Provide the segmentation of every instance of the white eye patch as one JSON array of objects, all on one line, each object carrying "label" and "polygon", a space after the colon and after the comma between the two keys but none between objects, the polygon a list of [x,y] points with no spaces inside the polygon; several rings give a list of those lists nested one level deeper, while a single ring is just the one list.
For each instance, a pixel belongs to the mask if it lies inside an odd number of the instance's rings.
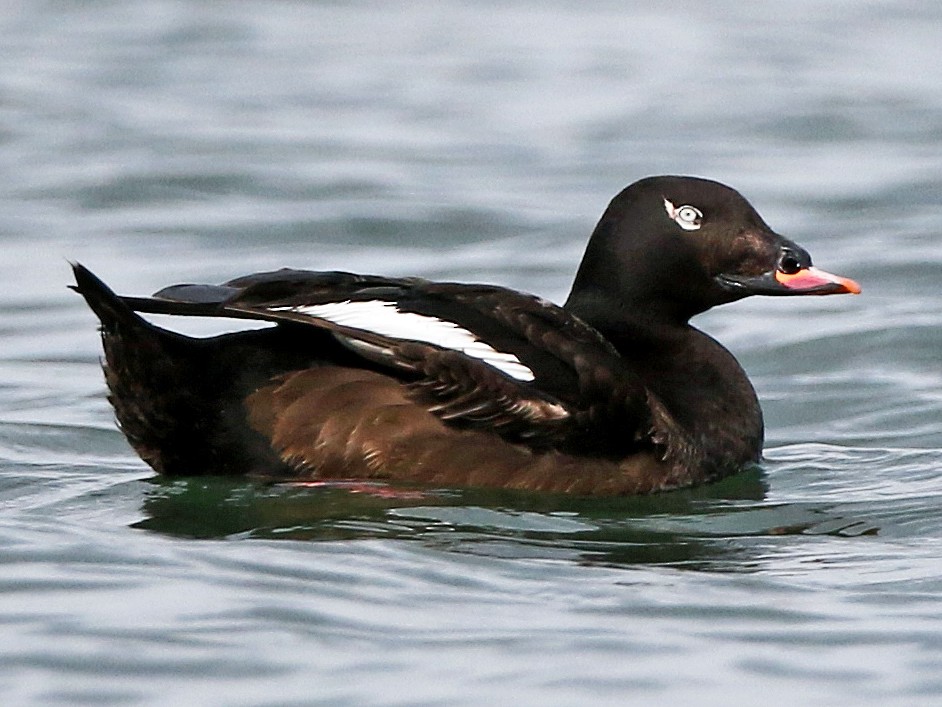
[{"label": "white eye patch", "polygon": [[411,312],[401,312],[393,302],[378,301],[344,301],[315,305],[291,307],[273,307],[272,311],[290,311],[329,321],[339,325],[374,333],[390,338],[424,342],[463,353],[486,363],[515,379],[523,381],[532,381],[535,377],[532,371],[513,354],[498,351],[475,337],[473,333],[452,322]]},{"label": "white eye patch", "polygon": [[669,217],[685,230],[698,230],[701,226],[703,216],[701,211],[697,208],[691,205],[684,205],[677,207],[668,199],[664,197],[664,205]]}]

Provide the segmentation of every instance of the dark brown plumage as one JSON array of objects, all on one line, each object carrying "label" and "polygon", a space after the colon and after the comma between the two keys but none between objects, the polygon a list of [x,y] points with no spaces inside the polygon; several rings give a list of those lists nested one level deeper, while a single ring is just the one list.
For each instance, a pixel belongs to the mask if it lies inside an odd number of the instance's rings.
[{"label": "dark brown plumage", "polygon": [[[101,321],[106,379],[119,424],[138,454],[158,472],[170,475],[245,474],[273,478],[381,478],[451,486],[489,486],[582,494],[639,494],[711,481],[759,460],[763,435],[762,415],[753,388],[733,356],[710,337],[689,325],[690,316],[752,294],[804,295],[860,292],[856,283],[815,269],[806,251],[773,232],[740,194],[716,182],[686,177],[654,177],[636,182],[614,198],[594,231],[567,302],[562,307],[501,287],[294,270],[249,275],[218,286],[178,284],[147,298],[119,297],[81,265],[75,265],[76,286]],[[277,323],[277,327],[198,340],[161,329],[143,320],[137,312],[255,319]]]}]

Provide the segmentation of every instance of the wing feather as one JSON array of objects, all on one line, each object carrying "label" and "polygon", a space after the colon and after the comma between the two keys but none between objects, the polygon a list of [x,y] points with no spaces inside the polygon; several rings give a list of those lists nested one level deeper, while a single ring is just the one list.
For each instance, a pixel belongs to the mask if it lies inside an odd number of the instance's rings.
[{"label": "wing feather", "polygon": [[[648,406],[648,393],[610,343],[595,330],[564,309],[539,298],[498,287],[357,275],[351,273],[283,270],[240,277],[219,286],[176,286],[161,290],[148,306],[142,299],[133,301],[140,312],[149,306],[167,313],[197,314],[266,320],[289,326],[315,327],[329,332],[367,367],[377,367],[405,384],[409,398],[452,427],[494,430],[506,439],[536,447],[553,446],[567,450],[615,456],[662,439]],[[398,331],[369,322],[362,304],[358,317],[347,304],[377,302],[374,314],[411,315],[414,334],[407,326]]]}]

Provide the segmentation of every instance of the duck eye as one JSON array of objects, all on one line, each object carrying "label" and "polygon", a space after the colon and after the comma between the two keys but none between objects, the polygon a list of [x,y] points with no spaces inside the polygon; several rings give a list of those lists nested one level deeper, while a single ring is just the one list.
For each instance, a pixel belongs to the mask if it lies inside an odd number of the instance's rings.
[{"label": "duck eye", "polygon": [[796,274],[801,269],[801,264],[796,256],[789,252],[785,252],[782,256],[779,263],[779,270],[786,275]]},{"label": "duck eye", "polygon": [[677,214],[677,220],[692,225],[699,226],[702,218],[702,213],[696,208],[692,206],[686,205],[679,208]]},{"label": "duck eye", "polygon": [[698,230],[701,225],[703,216],[701,211],[697,208],[691,205],[684,205],[676,207],[665,197],[664,202],[665,208],[670,218],[676,222],[679,226],[685,230]]}]

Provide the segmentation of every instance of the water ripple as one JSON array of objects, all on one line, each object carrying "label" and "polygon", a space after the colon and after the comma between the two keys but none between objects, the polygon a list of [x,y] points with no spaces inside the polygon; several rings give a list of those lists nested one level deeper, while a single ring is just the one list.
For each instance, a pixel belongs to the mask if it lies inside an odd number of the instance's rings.
[{"label": "water ripple", "polygon": [[[458,0],[397,6],[374,3],[196,3],[146,0],[134,3],[15,3],[0,10],[5,67],[0,77],[0,229],[4,282],[0,297],[0,683],[7,703],[429,704],[536,703],[729,703],[930,704],[941,694],[939,477],[942,470],[942,300],[937,296],[942,222],[942,91],[936,75],[940,6],[931,2],[684,3],[681,14],[647,2],[476,5]],[[67,285],[71,258],[87,263],[123,291],[143,294],[178,281],[221,281],[249,271],[295,266],[502,283],[559,300],[565,296],[586,238],[611,195],[634,178],[656,173],[695,173],[740,187],[774,228],[808,246],[819,266],[860,280],[865,292],[857,298],[768,298],[716,309],[696,321],[740,358],[762,397],[769,439],[763,467],[701,489],[636,499],[575,499],[528,494],[371,485],[266,486],[235,479],[155,479],[115,430],[98,364],[100,348],[93,317]]]}]

